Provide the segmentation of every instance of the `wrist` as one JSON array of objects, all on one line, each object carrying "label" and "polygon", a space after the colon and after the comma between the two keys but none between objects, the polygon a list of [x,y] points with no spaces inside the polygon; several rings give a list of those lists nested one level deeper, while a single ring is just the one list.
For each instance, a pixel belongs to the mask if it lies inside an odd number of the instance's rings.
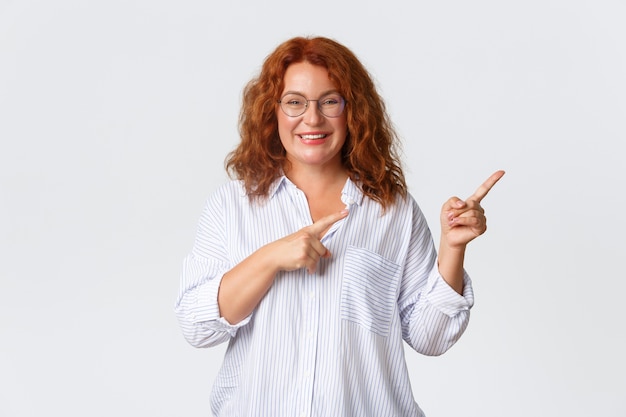
[{"label": "wrist", "polygon": [[455,243],[451,242],[443,236],[440,241],[440,251],[444,251],[443,250],[447,251],[451,253],[465,253],[467,245],[467,243]]}]

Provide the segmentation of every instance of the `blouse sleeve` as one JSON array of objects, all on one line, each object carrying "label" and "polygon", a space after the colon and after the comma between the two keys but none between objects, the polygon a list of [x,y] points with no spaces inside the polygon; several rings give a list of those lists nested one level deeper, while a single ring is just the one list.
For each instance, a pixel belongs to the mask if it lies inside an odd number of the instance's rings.
[{"label": "blouse sleeve", "polygon": [[422,212],[413,200],[413,213],[411,235],[407,257],[405,264],[399,298],[399,308],[404,340],[415,350],[426,355],[441,355],[457,342],[467,327],[471,308],[475,302],[470,278],[464,270],[464,286],[463,295],[459,294],[447,284],[438,271],[437,255],[430,230]]},{"label": "blouse sleeve", "polygon": [[226,226],[224,220],[224,208],[217,194],[208,199],[199,221],[194,245],[190,254],[185,257],[180,278],[180,287],[178,297],[174,309],[184,336],[191,345],[197,347],[210,347],[225,342],[235,335],[238,329],[249,322],[250,316],[235,324],[231,324],[220,315],[217,297],[222,277],[232,266],[227,253]]}]

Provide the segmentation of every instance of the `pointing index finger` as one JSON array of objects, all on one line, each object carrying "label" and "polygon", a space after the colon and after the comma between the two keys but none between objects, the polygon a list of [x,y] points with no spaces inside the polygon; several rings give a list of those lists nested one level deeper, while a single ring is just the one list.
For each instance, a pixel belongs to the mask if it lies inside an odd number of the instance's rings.
[{"label": "pointing index finger", "polygon": [[335,213],[331,214],[322,218],[318,220],[310,226],[309,225],[309,230],[319,239],[321,239],[325,231],[331,226],[338,221],[346,217],[348,213],[348,209]]},{"label": "pointing index finger", "polygon": [[474,193],[468,200],[471,200],[479,202],[486,196],[491,189],[505,173],[502,169],[494,173],[482,184],[479,187]]}]

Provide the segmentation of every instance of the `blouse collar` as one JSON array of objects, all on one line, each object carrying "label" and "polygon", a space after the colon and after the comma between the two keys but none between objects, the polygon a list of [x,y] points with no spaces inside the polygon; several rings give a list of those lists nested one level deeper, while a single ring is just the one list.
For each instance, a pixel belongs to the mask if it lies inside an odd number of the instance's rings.
[{"label": "blouse collar", "polygon": [[[361,205],[363,200],[364,194],[359,186],[349,178],[348,178],[342,190],[341,197],[342,202],[348,206],[354,204]],[[288,187],[298,188],[284,175],[280,175],[271,185],[269,191],[269,198],[271,199],[280,191]]]}]

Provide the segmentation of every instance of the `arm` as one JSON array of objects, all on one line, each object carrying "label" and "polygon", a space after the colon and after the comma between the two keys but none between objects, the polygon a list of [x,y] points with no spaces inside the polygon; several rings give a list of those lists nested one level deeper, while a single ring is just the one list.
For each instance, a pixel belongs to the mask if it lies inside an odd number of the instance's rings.
[{"label": "arm", "polygon": [[504,171],[497,171],[488,178],[476,191],[471,197],[464,201],[454,196],[443,205],[440,218],[441,222],[441,237],[439,249],[439,271],[446,282],[459,294],[463,294],[464,259],[466,247],[468,243],[486,231],[486,217],[480,203],[497,181],[504,175]]},{"label": "arm", "polygon": [[348,210],[344,210],[320,219],[312,225],[304,228],[297,232],[262,247],[224,274],[219,291],[218,298],[219,309],[223,317],[230,323],[235,323],[250,315],[272,285],[278,272],[307,268],[309,273],[313,273],[320,258],[330,256],[329,251],[321,244],[320,240],[327,229],[334,223],[348,215]]},{"label": "arm", "polygon": [[434,249],[431,236],[420,211],[415,210],[411,243],[404,273],[405,281],[399,300],[400,313],[403,329],[403,337],[416,351],[428,355],[441,355],[455,344],[465,330],[469,321],[469,311],[473,304],[474,298],[470,280],[463,267],[465,249],[468,243],[486,230],[486,222],[480,202],[491,188],[505,173],[499,170],[491,176],[466,202],[454,197],[444,204],[441,216],[442,234],[438,256]]},{"label": "arm", "polygon": [[180,279],[179,291],[174,310],[178,319],[184,337],[194,347],[210,347],[226,341],[236,333],[238,326],[232,326],[220,317],[219,309],[217,303],[217,294],[221,279],[225,272],[232,267],[227,250],[226,223],[223,218],[224,210],[223,203],[218,193],[207,200],[199,220],[194,244],[192,250],[184,259]]},{"label": "arm", "polygon": [[423,214],[414,201],[412,223],[410,230],[411,236],[403,271],[401,289],[398,300],[403,339],[417,352],[430,356],[441,355],[457,342],[469,323],[469,313],[474,301],[470,278],[462,271],[461,281],[463,286],[463,294],[459,294],[443,279],[438,267],[438,257],[430,231]]}]

